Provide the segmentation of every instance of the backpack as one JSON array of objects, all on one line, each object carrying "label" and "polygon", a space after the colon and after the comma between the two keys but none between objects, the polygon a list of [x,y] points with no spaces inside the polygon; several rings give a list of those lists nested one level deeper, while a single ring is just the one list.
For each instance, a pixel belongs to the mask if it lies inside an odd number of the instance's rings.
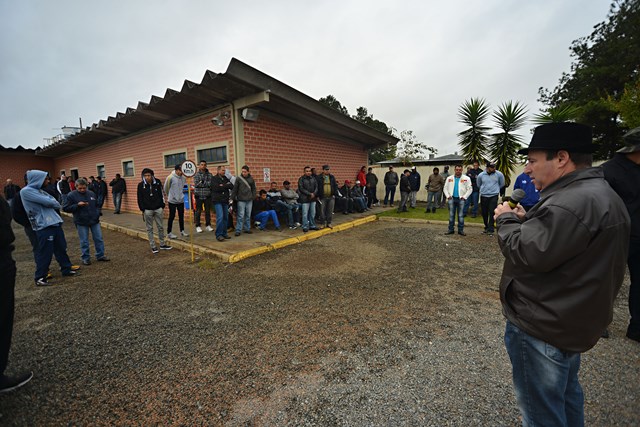
[{"label": "backpack", "polygon": [[13,199],[11,206],[11,214],[14,221],[24,227],[31,226],[28,216],[21,199],[20,192],[18,192]]}]

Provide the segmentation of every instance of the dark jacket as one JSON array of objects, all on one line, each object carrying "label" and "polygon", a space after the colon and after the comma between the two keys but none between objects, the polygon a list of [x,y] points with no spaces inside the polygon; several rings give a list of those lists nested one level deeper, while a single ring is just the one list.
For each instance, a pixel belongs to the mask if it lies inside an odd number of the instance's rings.
[{"label": "dark jacket", "polygon": [[113,194],[118,193],[126,193],[126,181],[122,178],[114,178],[109,184],[112,188],[112,192]]},{"label": "dark jacket", "polygon": [[624,154],[618,153],[612,159],[602,165],[603,172],[606,180],[616,193],[621,197],[627,208],[631,221],[631,237],[635,240],[640,240],[640,165],[636,164],[628,159]]},{"label": "dark jacket", "polygon": [[[13,242],[16,239],[11,226],[11,221],[12,217],[9,204],[4,198],[0,197],[0,256],[4,259],[8,259],[8,261],[13,262],[10,258],[10,255],[14,248]],[[3,286],[9,286],[4,284],[3,284]]]},{"label": "dark jacket", "polygon": [[68,177],[65,181],[65,179],[61,179],[58,184],[60,194],[65,195],[70,193],[71,191],[70,185],[68,180],[70,179]]},{"label": "dark jacket", "polygon": [[[320,198],[324,198],[324,175],[318,175],[318,186],[317,197]],[[332,174],[328,174],[332,193],[332,197],[335,197],[337,194],[339,189],[338,188],[335,178]]]},{"label": "dark jacket", "polygon": [[503,312],[506,318],[528,334],[568,352],[583,352],[593,347],[612,320],[613,303],[625,275],[629,236],[629,217],[622,201],[604,180],[603,171],[598,168],[587,168],[565,175],[541,191],[542,200],[527,212],[522,223],[514,213],[501,214],[497,219],[498,241],[505,260],[500,285],[500,290]]},{"label": "dark jacket", "polygon": [[144,212],[146,210],[155,210],[165,207],[163,190],[163,186],[161,182],[152,175],[152,183],[150,184],[143,179],[138,185],[137,190],[137,200],[139,209]]},{"label": "dark jacket", "polygon": [[372,172],[366,175],[366,187],[373,188],[375,188],[376,187],[378,183],[378,179],[376,174]]},{"label": "dark jacket", "polygon": [[[92,191],[88,190],[83,193],[74,190],[68,195],[66,204],[63,207],[63,211],[73,214],[74,224],[84,226],[90,226],[98,223],[100,214],[97,204],[97,196]],[[85,206],[78,206],[79,202],[86,202],[89,204]]]},{"label": "dark jacket", "polygon": [[384,177],[384,184],[386,185],[393,186],[397,186],[399,178],[397,173],[394,171],[387,171]]},{"label": "dark jacket", "polygon": [[478,192],[479,190],[477,183],[477,178],[479,174],[483,172],[483,169],[479,168],[478,169],[478,170],[474,169],[470,169],[468,173],[466,174],[471,180],[473,191],[474,192]]},{"label": "dark jacket", "polygon": [[5,185],[4,190],[4,195],[7,200],[13,199],[17,194],[20,190],[20,188],[18,185],[11,183],[13,184],[9,184]]},{"label": "dark jacket", "polygon": [[101,194],[98,194],[106,197],[108,191],[107,191],[108,189],[106,181],[103,180],[105,179],[102,179],[98,181],[98,182],[101,189]]},{"label": "dark jacket", "polygon": [[233,189],[233,185],[227,177],[216,174],[212,177],[211,182],[212,201],[220,203],[228,203],[230,195],[230,190]]},{"label": "dark jacket", "polygon": [[269,211],[274,209],[268,199],[263,200],[259,197],[258,197],[254,200],[252,208],[252,212],[254,215],[258,213],[263,212]]},{"label": "dark jacket", "polygon": [[415,172],[411,172],[409,179],[411,191],[419,191],[421,182],[421,178],[419,173],[416,170]]},{"label": "dark jacket", "polygon": [[88,185],[88,189],[93,192],[96,196],[96,197],[101,194],[102,190],[102,189],[98,181],[97,180],[94,180]]},{"label": "dark jacket", "polygon": [[243,177],[241,174],[236,177],[235,183],[230,196],[233,200],[244,201],[253,201],[256,197],[256,186],[254,181],[250,173],[247,177]]},{"label": "dark jacket", "polygon": [[318,193],[318,185],[317,178],[313,176],[308,176],[304,175],[299,178],[298,183],[298,190],[300,194],[299,203],[310,203],[312,194],[317,197]]},{"label": "dark jacket", "polygon": [[409,177],[407,176],[403,173],[400,178],[400,191],[403,192],[411,192],[411,187]]}]

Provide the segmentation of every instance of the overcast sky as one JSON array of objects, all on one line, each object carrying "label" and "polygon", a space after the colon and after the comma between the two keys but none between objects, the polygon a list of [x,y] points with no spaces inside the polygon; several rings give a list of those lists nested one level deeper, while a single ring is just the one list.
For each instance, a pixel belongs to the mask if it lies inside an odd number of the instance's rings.
[{"label": "overcast sky", "polygon": [[[232,56],[316,99],[332,93],[354,115],[357,107],[365,106],[374,117],[399,130],[413,130],[418,140],[438,149],[438,156],[458,151],[456,134],[463,129],[456,116],[459,105],[471,97],[483,97],[494,107],[508,100],[524,102],[531,115],[538,112],[538,87],[554,88],[563,72],[569,71],[571,60],[568,48],[573,40],[590,34],[596,24],[606,19],[610,0],[520,0],[378,1],[188,1],[70,1],[0,0],[0,146],[33,148],[42,144],[42,139],[59,134],[61,126],[78,126],[80,116],[85,127],[142,101],[148,102],[151,95],[163,96],[166,88],[180,89],[185,79],[200,82],[206,70],[224,73]],[[530,125],[520,132],[528,140]]]}]

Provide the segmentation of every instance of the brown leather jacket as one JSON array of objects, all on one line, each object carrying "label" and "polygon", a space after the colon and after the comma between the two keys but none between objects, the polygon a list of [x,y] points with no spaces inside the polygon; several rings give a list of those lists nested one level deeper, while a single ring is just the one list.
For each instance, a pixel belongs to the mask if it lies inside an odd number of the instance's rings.
[{"label": "brown leather jacket", "polygon": [[505,317],[527,333],[556,347],[568,352],[583,352],[593,347],[612,320],[613,303],[625,275],[630,225],[629,217],[623,202],[604,180],[602,169],[590,168],[576,171],[561,178],[542,191],[542,200],[526,214],[523,223],[512,213],[502,215],[497,219],[498,241],[505,259],[500,285],[500,294]]}]

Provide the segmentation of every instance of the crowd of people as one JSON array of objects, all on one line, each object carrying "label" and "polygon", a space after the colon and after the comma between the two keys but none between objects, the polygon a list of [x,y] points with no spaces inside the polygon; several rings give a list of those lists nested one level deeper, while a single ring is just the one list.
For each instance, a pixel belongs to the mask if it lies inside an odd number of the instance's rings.
[{"label": "crowd of people", "polygon": [[[630,340],[640,340],[640,127],[625,135],[625,146],[601,168],[592,167],[592,136],[590,127],[574,123],[553,123],[536,127],[529,147],[519,151],[529,158],[523,174],[514,181],[514,188],[523,190],[520,200],[497,203],[505,184],[504,177],[490,161],[483,172],[476,161],[464,175],[462,165],[455,165],[453,175],[440,174],[436,167],[427,182],[428,197],[426,212],[432,214],[444,198],[449,208],[449,226],[446,234],[454,234],[456,216],[459,235],[464,235],[464,218],[470,208],[475,217],[480,206],[486,234],[498,233],[498,244],[505,259],[500,285],[500,297],[506,322],[504,339],[511,366],[516,399],[525,425],[584,425],[584,399],[578,376],[581,354],[593,347],[606,332],[613,315],[613,305],[628,267],[631,280],[629,303],[630,320],[626,335]],[[73,185],[64,176],[55,185],[60,197],[51,194],[51,180],[45,171],[29,170],[24,189],[8,180],[0,201],[0,274],[5,282],[0,290],[0,392],[12,391],[32,379],[30,372],[12,376],[5,375],[12,332],[16,268],[11,255],[13,244],[12,218],[23,226],[34,250],[36,286],[48,286],[50,260],[55,256],[63,276],[76,275],[79,269],[69,259],[59,210],[71,213],[79,235],[82,264],[91,265],[88,235],[93,235],[96,261],[107,261],[100,225],[101,207],[99,195],[91,189],[94,180],[77,179]],[[246,164],[237,177],[230,176],[224,166],[218,166],[215,176],[208,171],[206,162],[201,162],[194,178],[196,232],[203,232],[200,221],[204,209],[206,230],[213,231],[209,209],[216,211],[216,237],[220,242],[230,238],[231,212],[236,211],[235,236],[252,232],[252,225],[264,231],[271,220],[276,230],[281,230],[281,217],[292,230],[301,226],[303,231],[332,226],[333,211],[365,211],[378,202],[376,198],[377,178],[363,166],[352,183],[349,179],[341,187],[326,164],[319,175],[306,165],[294,191],[286,180],[281,190],[275,182],[259,192]],[[145,221],[152,252],[158,253],[153,230],[156,226],[161,249],[171,249],[168,243],[176,213],[179,218],[180,233],[184,236],[184,189],[186,182],[179,165],[162,184],[147,167],[137,188],[137,203]],[[390,167],[384,178],[385,190],[384,204],[393,206],[396,186],[401,187],[400,213],[415,205],[414,194],[421,187],[418,171],[405,169],[400,177]],[[169,236],[164,235],[163,217],[166,199],[170,205]]]}]

